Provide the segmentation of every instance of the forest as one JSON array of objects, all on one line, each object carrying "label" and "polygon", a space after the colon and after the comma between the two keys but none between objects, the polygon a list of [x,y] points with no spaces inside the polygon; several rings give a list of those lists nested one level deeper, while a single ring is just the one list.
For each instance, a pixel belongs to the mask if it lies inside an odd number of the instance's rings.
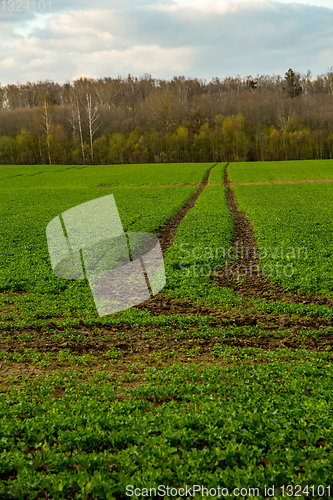
[{"label": "forest", "polygon": [[283,76],[269,75],[241,77],[214,78],[210,81],[176,76],[168,81],[154,78],[150,75],[95,79],[81,78],[62,84],[47,80],[34,83],[0,85],[0,164],[18,165],[33,164],[109,164],[191,162],[279,161],[280,160],[333,159],[333,66],[324,74],[314,78],[309,70],[305,76],[290,69]]}]

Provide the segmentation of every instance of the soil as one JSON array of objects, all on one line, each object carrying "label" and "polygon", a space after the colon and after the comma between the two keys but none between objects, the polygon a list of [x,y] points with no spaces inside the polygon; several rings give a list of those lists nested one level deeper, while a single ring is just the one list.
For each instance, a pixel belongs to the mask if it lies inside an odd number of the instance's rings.
[{"label": "soil", "polygon": [[[320,305],[333,305],[333,299],[316,295],[289,294],[279,285],[271,283],[267,277],[262,272],[258,272],[259,266],[259,252],[252,228],[244,212],[239,211],[237,204],[228,175],[227,169],[229,164],[227,164],[225,168],[224,184],[227,190],[227,204],[232,216],[235,229],[235,234],[231,244],[232,247],[243,248],[243,252],[239,251],[239,257],[235,260],[230,262],[230,269],[235,275],[224,273],[214,281],[221,286],[228,287],[240,293],[245,297],[262,298],[272,301],[281,301],[291,303],[302,303],[306,304],[310,303]],[[237,279],[237,266],[239,266],[240,273],[246,271],[245,282],[241,284]]]},{"label": "soil", "polygon": [[255,185],[274,184],[285,184],[292,183],[290,184],[299,183],[328,183],[333,182],[333,179],[328,179],[325,178],[321,179],[317,179],[285,180],[261,181],[255,181],[243,183],[234,182],[232,185]]},{"label": "soil", "polygon": [[[0,361],[0,385],[5,389],[10,385],[6,376],[15,376],[17,385],[23,376],[32,378],[39,374],[46,374],[56,369],[68,371],[72,369],[70,363],[60,363],[56,360],[58,353],[67,349],[72,355],[79,356],[86,354],[95,355],[95,360],[87,363],[89,375],[104,368],[105,361],[104,354],[111,348],[118,349],[122,354],[120,359],[106,369],[115,377],[133,373],[133,366],[140,365],[139,371],[148,366],[163,368],[175,362],[190,363],[194,361],[209,364],[226,364],[220,359],[212,358],[211,349],[216,345],[227,345],[235,347],[252,347],[261,348],[264,352],[284,348],[318,351],[333,349],[333,333],[323,332],[326,328],[333,327],[333,320],[327,320],[319,315],[308,317],[298,315],[276,314],[248,314],[247,309],[252,299],[264,298],[268,301],[325,305],[332,307],[333,299],[316,295],[288,294],[282,287],[272,283],[262,273],[254,272],[251,276],[248,272],[242,282],[238,281],[236,276],[221,276],[212,278],[213,282],[222,287],[227,287],[244,296],[244,310],[236,313],[232,310],[228,312],[221,308],[210,308],[204,305],[169,297],[162,292],[137,306],[140,310],[145,310],[156,316],[178,314],[186,317],[195,316],[207,317],[210,327],[216,328],[217,336],[208,338],[196,337],[190,329],[199,326],[198,319],[193,318],[190,327],[180,328],[176,325],[162,328],[146,325],[123,323],[116,326],[106,326],[101,319],[94,328],[81,322],[74,328],[79,338],[57,340],[53,336],[62,334],[65,327],[55,326],[55,318],[51,318],[48,328],[20,329],[10,331],[11,340],[5,338],[4,329],[0,330],[0,351],[22,353],[28,348],[41,353],[50,353],[51,358],[49,366],[43,368],[35,363],[21,363]],[[228,164],[225,168],[225,177],[224,184],[227,190],[227,204],[233,218],[235,228],[232,246],[256,249],[247,255],[240,255],[229,264],[235,268],[239,265],[254,269],[258,262],[258,249],[252,228],[244,212],[239,211],[228,176]],[[179,212],[163,227],[157,229],[163,255],[173,242],[176,230],[188,211],[193,207],[208,182],[209,174],[214,165],[209,170],[203,182],[199,184],[196,192]],[[251,336],[242,332],[227,333],[231,326],[260,326],[261,334]],[[193,356],[186,352],[193,347],[199,348],[200,354]],[[171,349],[178,352],[177,360],[169,358],[168,353]],[[317,330],[316,335],[305,335],[308,330]],[[126,386],[133,387],[139,382],[131,381]],[[4,304],[3,313],[11,306]],[[26,292],[16,291],[12,294],[19,295]],[[22,341],[23,333],[30,337]],[[60,392],[50,397],[62,397]]]},{"label": "soil", "polygon": [[[137,185],[125,186],[128,187],[172,187],[176,187],[191,186],[200,185],[198,184],[167,184],[149,185],[145,184],[143,185]],[[94,188],[108,188],[119,187],[119,185],[101,185],[97,186],[91,186]]]},{"label": "soil", "polygon": [[189,210],[194,206],[198,198],[208,183],[209,176],[211,171],[217,164],[210,167],[203,181],[198,185],[198,189],[186,203],[184,207],[174,216],[170,219],[166,225],[157,229],[157,231],[163,255],[164,255],[166,250],[172,245],[176,230],[178,226],[183,219],[186,215]]}]

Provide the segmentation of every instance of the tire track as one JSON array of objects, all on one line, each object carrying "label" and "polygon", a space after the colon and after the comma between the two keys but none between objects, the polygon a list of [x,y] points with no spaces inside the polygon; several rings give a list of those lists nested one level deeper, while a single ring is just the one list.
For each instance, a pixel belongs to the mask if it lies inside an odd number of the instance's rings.
[{"label": "tire track", "polygon": [[[306,304],[311,303],[318,305],[333,305],[333,299],[313,295],[289,294],[279,285],[270,281],[259,269],[259,251],[252,227],[244,212],[239,211],[237,202],[232,188],[233,184],[229,180],[227,171],[229,163],[225,167],[224,185],[227,190],[226,198],[228,207],[232,216],[235,229],[235,233],[232,242],[231,246],[239,249],[238,252],[238,258],[231,261],[227,272],[220,276],[213,279],[214,282],[223,287],[227,287],[243,294],[244,298],[265,298],[271,301],[281,301],[291,303],[302,303]],[[237,279],[244,274],[241,280]]]},{"label": "tire track", "polygon": [[211,171],[218,164],[216,163],[209,168],[203,181],[198,185],[198,189],[186,203],[184,207],[168,221],[166,225],[157,229],[159,239],[162,250],[163,256],[168,248],[172,245],[177,228],[187,213],[195,204],[198,198],[208,183],[209,176]]}]

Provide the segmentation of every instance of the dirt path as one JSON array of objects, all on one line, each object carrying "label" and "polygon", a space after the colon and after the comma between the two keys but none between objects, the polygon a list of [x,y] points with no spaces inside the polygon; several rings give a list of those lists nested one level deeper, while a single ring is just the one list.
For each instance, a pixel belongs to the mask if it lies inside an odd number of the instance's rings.
[{"label": "dirt path", "polygon": [[186,215],[189,210],[194,206],[198,198],[208,183],[208,181],[211,171],[217,164],[215,164],[211,167],[210,167],[204,179],[198,186],[198,190],[193,195],[186,203],[184,207],[174,216],[172,217],[164,227],[157,229],[159,239],[163,254],[164,255],[165,251],[172,245],[177,228],[180,223]]},{"label": "dirt path", "polygon": [[[283,184],[306,183],[328,183],[333,182],[333,179],[302,179],[300,180],[283,180],[261,181],[254,181],[242,183],[243,182],[231,182],[230,184],[231,186],[238,185],[255,185],[278,184]],[[195,186],[201,186],[201,184],[197,184],[169,184],[147,185],[120,186],[107,185],[99,186],[91,186],[94,188],[102,188],[125,187],[172,187]],[[224,183],[207,183],[208,186],[224,185]]]},{"label": "dirt path", "polygon": [[[235,276],[222,274],[220,277],[212,278],[212,281],[222,287],[228,287],[242,294],[246,298],[265,298],[270,301],[279,301],[291,303],[298,303],[322,305],[333,305],[333,300],[315,295],[297,295],[287,294],[281,286],[272,283],[261,273],[257,271],[259,267],[258,248],[252,228],[244,213],[239,211],[228,175],[229,162],[225,168],[224,186],[227,190],[227,204],[232,216],[235,229],[235,234],[232,240],[231,246],[243,247],[247,250],[229,265],[233,271]],[[197,306],[190,302],[174,298],[170,299],[163,297],[163,292],[136,307],[140,309],[147,310],[156,315],[161,314],[212,315],[221,319],[223,315],[217,313],[204,306]],[[194,204],[206,185],[214,185],[208,183],[208,179],[212,166],[198,190],[186,204],[184,208],[173,217],[164,228],[159,231],[160,243],[164,254],[167,249],[172,244],[177,227],[188,211]],[[241,315],[236,321],[240,324],[256,324],[255,318]],[[248,271],[243,283],[238,281],[236,271],[238,265],[244,275],[244,268]],[[311,322],[313,328],[319,327],[318,320],[314,318]]]},{"label": "dirt path", "polygon": [[199,186],[202,184],[191,183],[193,184],[164,184],[152,185],[148,184],[142,185],[127,185],[123,186],[119,185],[106,185],[94,186],[90,186],[93,188],[106,188],[125,187],[173,187],[193,186]]},{"label": "dirt path", "polygon": [[[281,286],[271,283],[263,273],[259,272],[259,253],[253,230],[244,212],[240,212],[232,188],[233,184],[229,181],[227,169],[230,164],[226,164],[225,171],[224,184],[227,190],[227,204],[233,218],[235,229],[235,234],[231,246],[241,249],[243,246],[243,251],[239,250],[239,257],[229,264],[230,273],[220,273],[223,275],[214,279],[217,284],[224,287],[228,287],[238,292],[242,293],[244,297],[263,298],[272,301],[281,301],[291,303],[311,303],[319,305],[333,304],[333,300],[315,295],[295,295],[287,294]],[[241,283],[237,279],[240,275],[245,275]]]},{"label": "dirt path", "polygon": [[[206,306],[197,306],[190,302],[178,299],[170,298],[165,298],[162,293],[140,304],[136,307],[143,310],[147,310],[156,315],[162,314],[166,315],[173,314],[198,315],[208,315],[210,311]],[[198,185],[198,189],[179,212],[172,217],[164,227],[157,229],[157,231],[163,255],[164,256],[167,249],[172,245],[177,228],[187,213],[195,204],[198,198],[208,183],[209,176],[211,171],[217,164],[214,164],[208,171],[203,181]]]},{"label": "dirt path", "polygon": [[[171,365],[174,361],[168,358],[168,351],[177,352],[177,361],[182,363],[199,362],[225,365],[225,360],[212,359],[212,347],[219,345],[238,347],[261,347],[264,351],[275,350],[287,347],[294,349],[305,348],[310,351],[326,351],[328,347],[333,348],[333,334],[325,333],[314,336],[299,335],[309,329],[323,330],[328,327],[333,327],[333,320],[327,320],[319,315],[309,317],[276,313],[249,313],[244,302],[244,310],[237,312],[214,309],[185,300],[164,297],[163,292],[136,307],[150,312],[155,315],[164,315],[179,314],[185,316],[211,316],[210,327],[220,327],[227,332],[230,327],[257,326],[269,335],[254,335],[250,332],[234,332],[225,336],[217,337],[213,334],[206,338],[195,338],[187,327],[177,325],[177,321],[164,329],[151,324],[133,326],[125,322],[111,327],[103,325],[103,320],[93,328],[82,321],[76,327],[75,331],[85,338],[69,339],[65,336],[62,340],[53,339],[54,334],[60,334],[66,329],[66,325],[56,326],[51,319],[48,328],[41,327],[10,329],[11,341],[0,337],[0,351],[22,353],[28,348],[41,353],[51,354],[50,366],[42,367],[30,362],[12,362],[8,364],[0,360],[0,383],[6,388],[12,384],[5,378],[9,376],[33,378],[37,375],[47,375],[51,370],[58,369],[67,371],[72,368],[70,362],[64,365],[57,361],[57,354],[67,348],[73,355],[93,354],[96,358],[88,364],[91,373],[105,369],[103,354],[113,347],[122,351],[121,364],[114,363],[108,369],[114,378],[133,372],[132,367],[140,361],[142,368],[154,365],[161,368]],[[243,282],[238,282],[236,276],[222,276],[213,279],[220,287],[227,287],[243,294],[245,299],[265,298],[270,301],[326,305],[333,306],[333,300],[315,296],[288,295],[282,288],[271,283],[262,274],[255,272],[251,276],[248,272]],[[239,211],[227,172],[228,164],[225,168],[225,178],[224,185],[227,190],[227,204],[232,216],[235,228],[232,246],[244,247],[253,250],[241,255],[229,264],[255,268],[258,263],[257,246],[252,228],[244,213]],[[176,230],[188,211],[192,208],[208,182],[209,175],[214,165],[208,171],[205,178],[195,193],[178,213],[163,227],[157,230],[163,255],[173,242]],[[195,347],[200,350],[200,355],[193,357],[185,352]],[[160,356],[164,351],[166,355],[162,362],[151,356]],[[31,338],[25,341],[19,338],[23,334]],[[128,382],[128,387],[138,382]],[[191,326],[195,326],[197,321],[193,321]],[[20,291],[13,294],[21,295]]]},{"label": "dirt path", "polygon": [[236,182],[231,183],[232,187],[234,185],[255,185],[276,184],[284,184],[305,183],[328,183],[333,182],[333,179],[302,179],[300,180],[284,180],[262,181],[256,181],[248,182],[244,183]]}]

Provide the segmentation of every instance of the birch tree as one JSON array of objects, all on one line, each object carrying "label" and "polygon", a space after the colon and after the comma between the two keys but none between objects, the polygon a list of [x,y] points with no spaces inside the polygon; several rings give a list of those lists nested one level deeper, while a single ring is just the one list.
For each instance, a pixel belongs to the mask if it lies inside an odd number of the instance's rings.
[{"label": "birch tree", "polygon": [[51,125],[54,113],[53,110],[53,106],[51,97],[47,93],[42,92],[39,97],[37,110],[35,112],[35,118],[40,128],[45,135],[46,136],[47,152],[49,162],[50,166],[52,164],[50,142],[50,133]]},{"label": "birch tree", "polygon": [[93,138],[96,133],[101,126],[101,123],[98,123],[99,115],[97,112],[97,108],[96,104],[93,104],[91,94],[87,93],[86,96],[86,102],[87,120],[87,124],[89,135],[90,142],[91,158],[91,163],[94,164],[93,143]]},{"label": "birch tree", "polygon": [[80,102],[79,93],[75,88],[70,92],[69,99],[70,103],[69,108],[69,115],[66,117],[69,122],[72,130],[74,147],[76,148],[76,138],[78,133],[80,141],[83,165],[86,163],[84,147],[83,134],[83,128],[82,107]]}]

